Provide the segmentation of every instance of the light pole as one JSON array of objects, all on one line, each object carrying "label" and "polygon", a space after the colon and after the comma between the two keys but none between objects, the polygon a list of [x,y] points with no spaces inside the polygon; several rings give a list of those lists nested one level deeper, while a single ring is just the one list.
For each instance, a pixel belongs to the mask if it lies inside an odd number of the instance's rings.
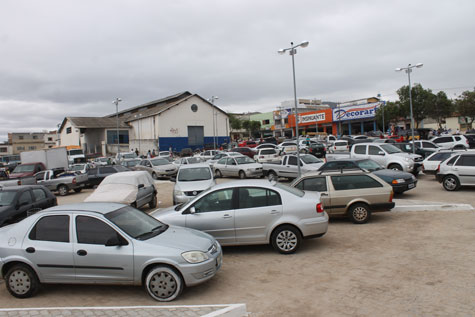
[{"label": "light pole", "polygon": [[296,47],[300,47],[304,48],[308,46],[309,42],[308,41],[304,41],[299,44],[295,46],[293,42],[290,43],[291,47],[283,49],[278,50],[278,53],[282,55],[286,53],[288,51],[292,58],[293,81],[294,91],[294,99],[295,115],[295,119],[297,139],[297,156],[298,176],[301,177],[300,158],[299,135],[298,116],[297,99],[296,90],[295,67],[294,56],[297,52]]},{"label": "light pole", "polygon": [[379,100],[380,104],[381,103],[382,117],[382,122],[383,130],[382,128],[383,136],[384,136],[385,129],[384,114],[384,104],[382,103],[381,102],[381,94],[378,93],[377,96]]},{"label": "light pole", "polygon": [[216,115],[215,114],[215,110],[214,101],[220,98],[216,96],[212,96],[208,101],[210,101],[212,103],[213,107],[212,111],[213,115],[212,114],[213,124],[213,136],[214,150],[216,150],[216,131],[215,116],[218,116]]},{"label": "light pole", "polygon": [[118,158],[120,161],[120,157],[119,155],[120,151],[119,134],[119,127],[118,110],[118,104],[123,100],[120,98],[116,98],[112,103],[116,105],[116,123],[117,141],[117,152]]},{"label": "light pole", "polygon": [[134,115],[134,118],[138,118],[138,135],[139,151],[139,156],[141,152],[141,131],[140,126],[141,128],[141,121],[140,123],[142,115],[141,113],[137,115]]},{"label": "light pole", "polygon": [[419,63],[415,65],[408,64],[408,66],[406,67],[400,68],[396,68],[395,71],[400,71],[404,70],[408,75],[409,89],[409,95],[410,109],[411,125],[411,129],[413,148],[413,154],[415,154],[415,149],[414,128],[414,119],[413,115],[412,98],[411,85],[410,72],[411,74],[413,68],[418,67],[416,68],[420,68],[424,65],[421,63]]}]

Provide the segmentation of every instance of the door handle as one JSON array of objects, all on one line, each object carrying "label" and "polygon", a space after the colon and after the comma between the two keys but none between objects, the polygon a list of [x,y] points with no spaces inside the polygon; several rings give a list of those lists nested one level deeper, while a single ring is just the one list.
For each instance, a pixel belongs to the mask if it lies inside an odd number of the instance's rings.
[{"label": "door handle", "polygon": [[228,214],[226,214],[222,217],[226,219],[228,218],[232,218],[232,216]]},{"label": "door handle", "polygon": [[82,256],[83,256],[87,255],[87,251],[85,250],[81,250],[83,249],[77,251],[77,255]]},{"label": "door handle", "polygon": [[458,168],[454,168],[455,171],[458,171]]},{"label": "door handle", "polygon": [[272,214],[276,214],[280,213],[276,210],[271,210],[270,214],[271,213]]},{"label": "door handle", "polygon": [[35,248],[31,247],[27,247],[25,251],[28,253],[35,253]]},{"label": "door handle", "polygon": [[326,193],[320,193],[321,196],[328,196],[328,194]]}]

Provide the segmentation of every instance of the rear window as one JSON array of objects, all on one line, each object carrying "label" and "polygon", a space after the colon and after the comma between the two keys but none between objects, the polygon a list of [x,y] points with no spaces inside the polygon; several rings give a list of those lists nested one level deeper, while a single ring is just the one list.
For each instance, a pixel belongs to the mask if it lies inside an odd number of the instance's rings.
[{"label": "rear window", "polygon": [[348,190],[374,188],[383,187],[383,185],[371,177],[367,175],[343,175],[339,176],[331,176],[332,182],[335,190]]},{"label": "rear window", "polygon": [[347,142],[345,141],[341,141],[339,142],[335,142],[334,145],[337,146],[346,146],[347,144]]},{"label": "rear window", "polygon": [[432,161],[444,161],[451,156],[452,153],[439,153],[435,154],[427,160]]},{"label": "rear window", "polygon": [[301,189],[296,188],[281,184],[282,183],[276,183],[275,186],[276,187],[280,189],[284,190],[299,197],[303,197],[305,195],[304,191],[300,190]]},{"label": "rear window", "polygon": [[260,154],[263,155],[269,155],[276,154],[276,151],[273,149],[264,149],[266,150],[261,150]]}]

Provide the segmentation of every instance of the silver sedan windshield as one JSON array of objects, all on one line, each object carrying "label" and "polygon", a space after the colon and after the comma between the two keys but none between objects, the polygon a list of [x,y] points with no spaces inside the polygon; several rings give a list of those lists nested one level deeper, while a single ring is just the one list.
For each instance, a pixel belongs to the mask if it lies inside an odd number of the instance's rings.
[{"label": "silver sedan windshield", "polygon": [[149,161],[151,162],[153,166],[157,166],[170,164],[170,163],[167,159],[159,158],[161,159],[156,159]]},{"label": "silver sedan windshield", "polygon": [[189,181],[194,181],[207,180],[211,179],[211,173],[209,168],[205,167],[202,167],[198,168],[180,169],[178,176],[178,181],[186,182]]},{"label": "silver sedan windshield", "polygon": [[104,215],[107,218],[130,236],[139,240],[145,240],[155,236],[165,231],[169,227],[156,219],[143,212],[129,206],[127,206]]},{"label": "silver sedan windshield", "polygon": [[250,164],[255,163],[255,161],[247,156],[243,156],[241,157],[236,157],[235,159],[238,165],[246,164]]}]

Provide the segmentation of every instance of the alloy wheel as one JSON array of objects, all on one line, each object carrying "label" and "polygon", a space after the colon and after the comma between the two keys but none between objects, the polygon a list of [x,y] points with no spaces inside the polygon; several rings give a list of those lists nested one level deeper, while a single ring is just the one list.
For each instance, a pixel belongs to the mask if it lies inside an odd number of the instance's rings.
[{"label": "alloy wheel", "polygon": [[278,247],[282,250],[287,252],[293,250],[297,245],[298,241],[297,237],[292,231],[288,230],[283,230],[277,235],[276,242]]}]

